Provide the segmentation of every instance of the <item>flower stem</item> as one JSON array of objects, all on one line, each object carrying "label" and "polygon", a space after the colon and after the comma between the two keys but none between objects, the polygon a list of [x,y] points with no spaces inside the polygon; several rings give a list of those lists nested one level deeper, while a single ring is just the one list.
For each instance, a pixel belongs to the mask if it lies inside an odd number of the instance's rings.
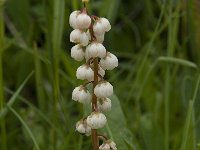
[{"label": "flower stem", "polygon": [[[96,58],[98,57],[94,58],[93,65],[94,63],[94,76],[93,89],[92,104],[92,109],[93,113],[95,111],[97,111],[97,98],[95,94],[94,93],[94,89],[95,87],[98,83],[98,58]],[[99,150],[99,143],[98,138],[97,131],[96,129],[92,129],[92,138],[93,150]]]}]

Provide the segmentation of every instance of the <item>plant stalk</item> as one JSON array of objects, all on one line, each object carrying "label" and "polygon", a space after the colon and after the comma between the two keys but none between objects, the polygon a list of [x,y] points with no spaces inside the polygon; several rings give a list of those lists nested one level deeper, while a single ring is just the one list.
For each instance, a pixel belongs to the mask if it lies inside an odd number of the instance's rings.
[{"label": "plant stalk", "polygon": [[[92,109],[93,113],[95,111],[97,111],[97,98],[95,94],[94,93],[94,89],[95,87],[98,83],[98,58],[96,58],[98,57],[94,58],[93,62],[94,66],[94,76],[93,89],[92,104]],[[99,150],[99,144],[97,131],[96,129],[92,129],[92,140],[93,150]]]}]

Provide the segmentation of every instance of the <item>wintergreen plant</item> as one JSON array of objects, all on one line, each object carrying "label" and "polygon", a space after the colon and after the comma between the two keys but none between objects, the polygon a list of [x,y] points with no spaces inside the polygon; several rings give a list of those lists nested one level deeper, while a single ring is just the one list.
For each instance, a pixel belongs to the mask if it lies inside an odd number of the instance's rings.
[{"label": "wintergreen plant", "polygon": [[[105,74],[105,70],[111,70],[118,66],[118,61],[117,57],[113,54],[107,51],[103,45],[104,37],[105,33],[109,31],[111,28],[110,22],[105,18],[98,17],[93,15],[89,15],[86,6],[87,0],[82,0],[84,6],[82,10],[78,10],[74,11],[70,14],[69,21],[70,26],[74,29],[70,35],[70,41],[78,45],[73,46],[71,50],[71,57],[77,61],[81,61],[85,60],[85,63],[77,69],[76,74],[77,79],[85,80],[87,82],[75,88],[72,93],[72,100],[85,104],[91,103],[92,110],[91,114],[87,117],[82,118],[81,120],[76,123],[76,131],[87,136],[92,136],[93,150],[117,150],[116,145],[113,141],[109,139],[104,135],[98,133],[97,129],[104,127],[107,121],[106,117],[103,113],[111,110],[111,101],[108,97],[113,94],[113,86],[107,81],[103,78]],[[93,84],[93,89],[91,93],[88,88],[87,84]],[[99,145],[99,140],[103,141],[102,145]]]}]

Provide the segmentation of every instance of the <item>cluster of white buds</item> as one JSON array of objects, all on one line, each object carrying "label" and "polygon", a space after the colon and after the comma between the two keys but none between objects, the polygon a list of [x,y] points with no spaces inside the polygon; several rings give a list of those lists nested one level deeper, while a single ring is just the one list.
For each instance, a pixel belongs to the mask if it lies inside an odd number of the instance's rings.
[{"label": "cluster of white buds", "polygon": [[[74,29],[70,35],[70,42],[77,44],[71,48],[71,56],[74,60],[79,61],[85,60],[84,64],[77,68],[76,74],[76,78],[87,82],[75,88],[72,93],[72,99],[83,104],[89,104],[91,101],[92,112],[89,116],[85,117],[76,123],[76,131],[77,131],[88,136],[95,130],[104,127],[107,121],[106,117],[103,113],[111,110],[111,99],[108,98],[113,94],[113,86],[107,81],[103,79],[105,74],[105,70],[111,70],[118,66],[118,61],[117,57],[113,54],[107,51],[103,44],[105,33],[109,31],[111,28],[110,22],[106,18],[102,18],[95,16],[89,16],[85,4],[89,0],[83,0],[84,6],[83,10],[77,10],[71,13],[69,18],[69,22],[70,26]],[[112,140],[108,140],[99,147],[100,150],[117,150],[116,145]],[[93,85],[93,93],[90,93],[86,85],[90,83],[94,84]]]}]

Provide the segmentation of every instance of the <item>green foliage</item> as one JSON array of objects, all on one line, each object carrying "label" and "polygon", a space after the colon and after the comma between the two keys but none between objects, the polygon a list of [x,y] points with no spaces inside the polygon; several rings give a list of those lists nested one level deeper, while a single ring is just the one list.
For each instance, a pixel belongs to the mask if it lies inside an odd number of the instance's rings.
[{"label": "green foliage", "polygon": [[[171,0],[167,1],[131,0],[90,0],[88,6],[89,12],[101,16],[105,16],[111,20],[112,30],[106,35],[104,44],[108,50],[116,54],[119,59],[119,67],[112,71],[107,71],[106,79],[114,85],[115,95],[111,97],[113,106],[111,112],[107,112],[108,125],[102,130],[116,142],[119,150],[195,150],[200,148],[200,119],[199,64],[200,60],[199,27],[199,0],[177,1]],[[82,83],[76,79],[75,72],[80,63],[73,60],[70,56],[70,50],[73,44],[69,43],[69,35],[72,30],[68,22],[70,12],[81,7],[80,0],[8,0],[4,3],[0,0],[0,100],[0,150],[25,150],[29,149],[52,150],[91,150],[91,139],[75,132],[75,124],[82,116],[84,108],[71,100],[71,93],[74,87]],[[34,74],[27,75],[34,70]],[[90,112],[86,111],[85,116]]]}]

